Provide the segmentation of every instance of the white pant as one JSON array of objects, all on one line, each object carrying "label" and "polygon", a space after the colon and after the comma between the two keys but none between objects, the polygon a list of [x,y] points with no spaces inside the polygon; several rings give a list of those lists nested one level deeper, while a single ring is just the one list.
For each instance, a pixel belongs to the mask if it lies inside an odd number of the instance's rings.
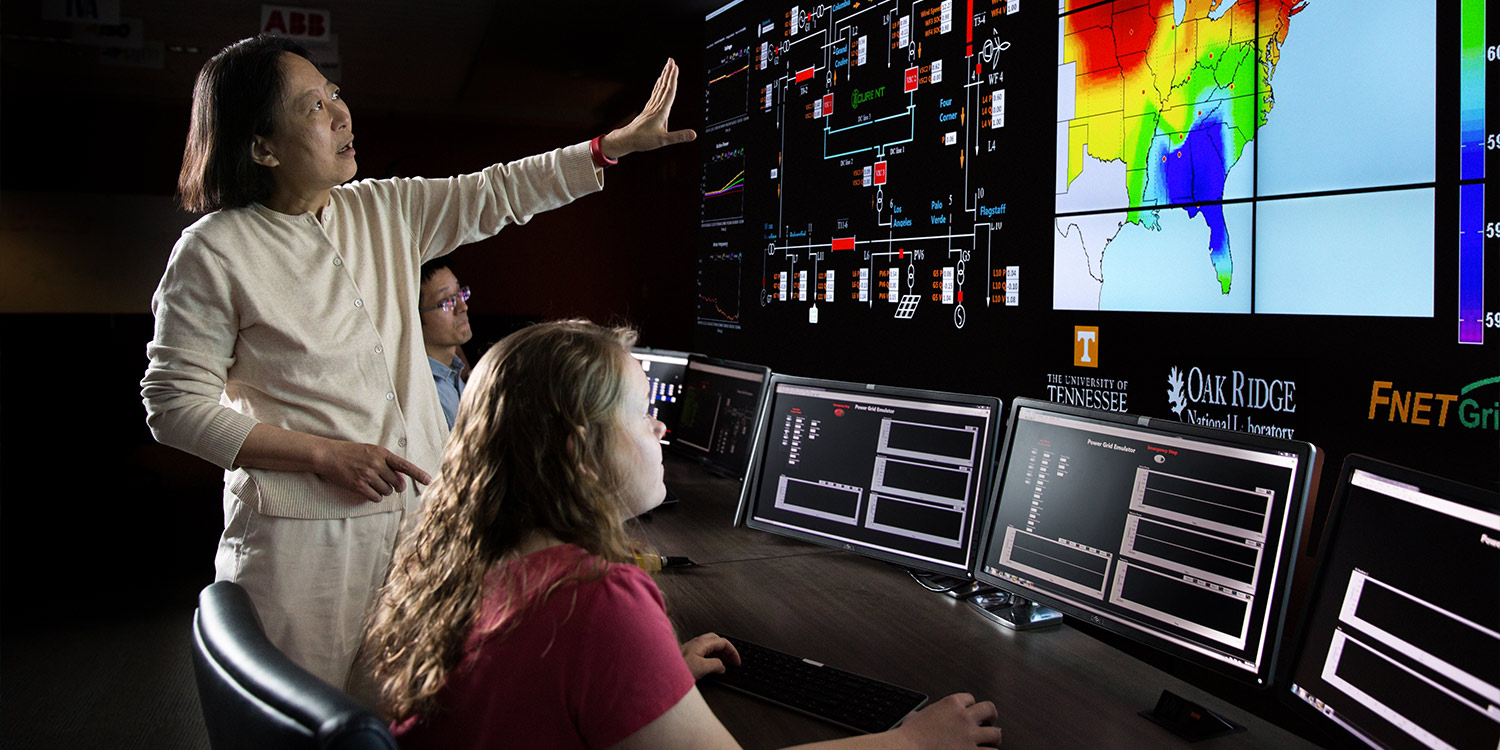
[{"label": "white pant", "polygon": [[313,520],[274,517],[259,513],[226,491],[224,531],[215,556],[216,580],[232,580],[245,588],[254,602],[269,640],[301,667],[374,708],[379,695],[365,669],[353,668],[364,633],[365,617],[377,590],[385,582],[396,543],[408,513],[400,511],[343,519]]}]

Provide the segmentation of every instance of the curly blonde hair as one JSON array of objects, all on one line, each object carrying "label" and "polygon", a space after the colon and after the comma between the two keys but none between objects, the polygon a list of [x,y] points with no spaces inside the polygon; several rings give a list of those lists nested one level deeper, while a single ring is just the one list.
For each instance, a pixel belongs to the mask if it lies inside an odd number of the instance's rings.
[{"label": "curly blonde hair", "polygon": [[517,558],[519,544],[537,530],[590,552],[592,562],[568,579],[581,580],[602,576],[606,562],[628,562],[637,546],[626,534],[627,505],[623,493],[623,475],[612,456],[620,436],[617,420],[636,332],[627,328],[606,328],[580,319],[537,324],[502,339],[480,359],[466,388],[437,476],[425,492],[421,522],[398,545],[389,580],[376,597],[363,652],[380,686],[389,716],[398,720],[429,713],[438,692],[459,661],[486,594],[485,578],[492,569],[500,576],[500,615],[486,633],[504,632],[515,625],[528,602],[527,582],[511,580],[503,563]]}]

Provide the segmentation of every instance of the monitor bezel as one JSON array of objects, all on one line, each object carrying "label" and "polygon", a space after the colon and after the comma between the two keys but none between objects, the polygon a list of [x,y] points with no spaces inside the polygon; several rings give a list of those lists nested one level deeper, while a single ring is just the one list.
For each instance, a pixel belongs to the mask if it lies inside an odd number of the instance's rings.
[{"label": "monitor bezel", "polygon": [[[1010,404],[1005,435],[992,479],[992,496],[988,502],[986,519],[979,528],[976,552],[970,574],[975,580],[1055,609],[1074,621],[1082,621],[1129,640],[1262,692],[1272,689],[1278,676],[1288,610],[1291,603],[1296,560],[1300,556],[1309,504],[1314,501],[1321,467],[1322,451],[1309,442],[1199,426],[1173,420],[1084,408],[1018,396]],[[1189,651],[1184,647],[1087,611],[1048,594],[1027,589],[983,571],[998,515],[1006,470],[1012,452],[1017,422],[1026,408],[1116,424],[1127,427],[1158,430],[1187,437],[1235,444],[1257,449],[1294,450],[1299,462],[1293,479],[1302,499],[1286,518],[1287,537],[1278,557],[1284,572],[1272,614],[1275,620],[1265,634],[1269,645],[1265,660],[1254,674]]]},{"label": "monitor bezel", "polygon": [[1363,471],[1474,508],[1500,514],[1500,494],[1454,480],[1361,454],[1349,454],[1344,460],[1317,547],[1318,554],[1293,637],[1285,644],[1286,654],[1277,676],[1277,695],[1280,702],[1291,707],[1290,711],[1316,727],[1330,739],[1354,747],[1366,747],[1367,743],[1334,722],[1326,715],[1292,693],[1293,675],[1309,641],[1309,629],[1313,623],[1315,604],[1331,576],[1328,568],[1329,554],[1348,507],[1352,479],[1356,471]]},{"label": "monitor bezel", "polygon": [[[988,516],[988,505],[994,489],[995,455],[1005,414],[1003,400],[993,396],[891,386],[773,373],[767,384],[758,419],[756,436],[735,516],[735,524],[833,549],[837,549],[913,569],[961,579],[971,578],[971,571],[977,556],[977,532],[982,519]],[[818,388],[855,395],[865,394],[918,400],[927,399],[990,407],[993,415],[984,438],[984,483],[975,493],[974,515],[967,536],[969,566],[965,568],[942,565],[853,543],[835,543],[816,535],[761,523],[752,518],[752,502],[759,490],[771,409],[777,387],[784,385]]]},{"label": "monitor bezel", "polygon": [[712,453],[684,446],[680,440],[673,440],[666,447],[675,454],[694,461],[715,473],[741,481],[747,476],[761,428],[761,411],[765,404],[772,372],[769,366],[717,358],[695,353],[689,355],[683,383],[696,366],[707,365],[737,370],[748,373],[757,373],[761,375],[760,389],[754,409],[755,420],[751,435],[749,448],[750,454],[747,458],[745,471],[742,475],[735,469],[715,460]]},{"label": "monitor bezel", "polygon": [[[642,355],[664,359],[668,358],[684,360],[683,369],[684,374],[693,353],[685,351],[662,349],[640,346],[634,346],[629,349],[633,359],[640,365]],[[662,441],[663,447],[668,447],[672,444],[671,433],[676,429],[676,425],[672,423],[667,423],[663,420],[668,430]],[[649,379],[651,375],[648,371],[647,375]]]},{"label": "monitor bezel", "polygon": [[630,348],[631,356],[639,361],[641,355],[659,358],[663,358],[684,359],[684,367],[686,367],[686,363],[695,353],[685,351],[662,349],[640,346],[634,346]]}]

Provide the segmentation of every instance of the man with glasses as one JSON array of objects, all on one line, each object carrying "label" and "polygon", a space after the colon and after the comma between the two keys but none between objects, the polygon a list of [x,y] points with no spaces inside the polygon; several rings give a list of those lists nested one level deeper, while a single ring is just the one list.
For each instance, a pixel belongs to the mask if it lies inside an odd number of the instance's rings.
[{"label": "man with glasses", "polygon": [[468,317],[469,286],[460,286],[447,255],[421,265],[420,280],[419,310],[425,348],[443,412],[451,431],[465,382],[461,376],[467,365],[461,354],[461,346],[470,340],[473,336]]}]

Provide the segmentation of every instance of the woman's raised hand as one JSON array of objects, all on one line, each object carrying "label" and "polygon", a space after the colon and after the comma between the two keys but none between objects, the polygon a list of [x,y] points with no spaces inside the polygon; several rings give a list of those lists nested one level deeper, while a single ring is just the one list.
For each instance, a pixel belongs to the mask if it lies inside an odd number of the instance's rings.
[{"label": "woman's raised hand", "polygon": [[667,130],[667,123],[677,92],[678,66],[672,59],[668,59],[643,110],[628,124],[612,131],[601,139],[600,146],[604,156],[612,160],[631,153],[653,150],[664,146],[693,141],[697,134],[691,129],[671,131]]}]

